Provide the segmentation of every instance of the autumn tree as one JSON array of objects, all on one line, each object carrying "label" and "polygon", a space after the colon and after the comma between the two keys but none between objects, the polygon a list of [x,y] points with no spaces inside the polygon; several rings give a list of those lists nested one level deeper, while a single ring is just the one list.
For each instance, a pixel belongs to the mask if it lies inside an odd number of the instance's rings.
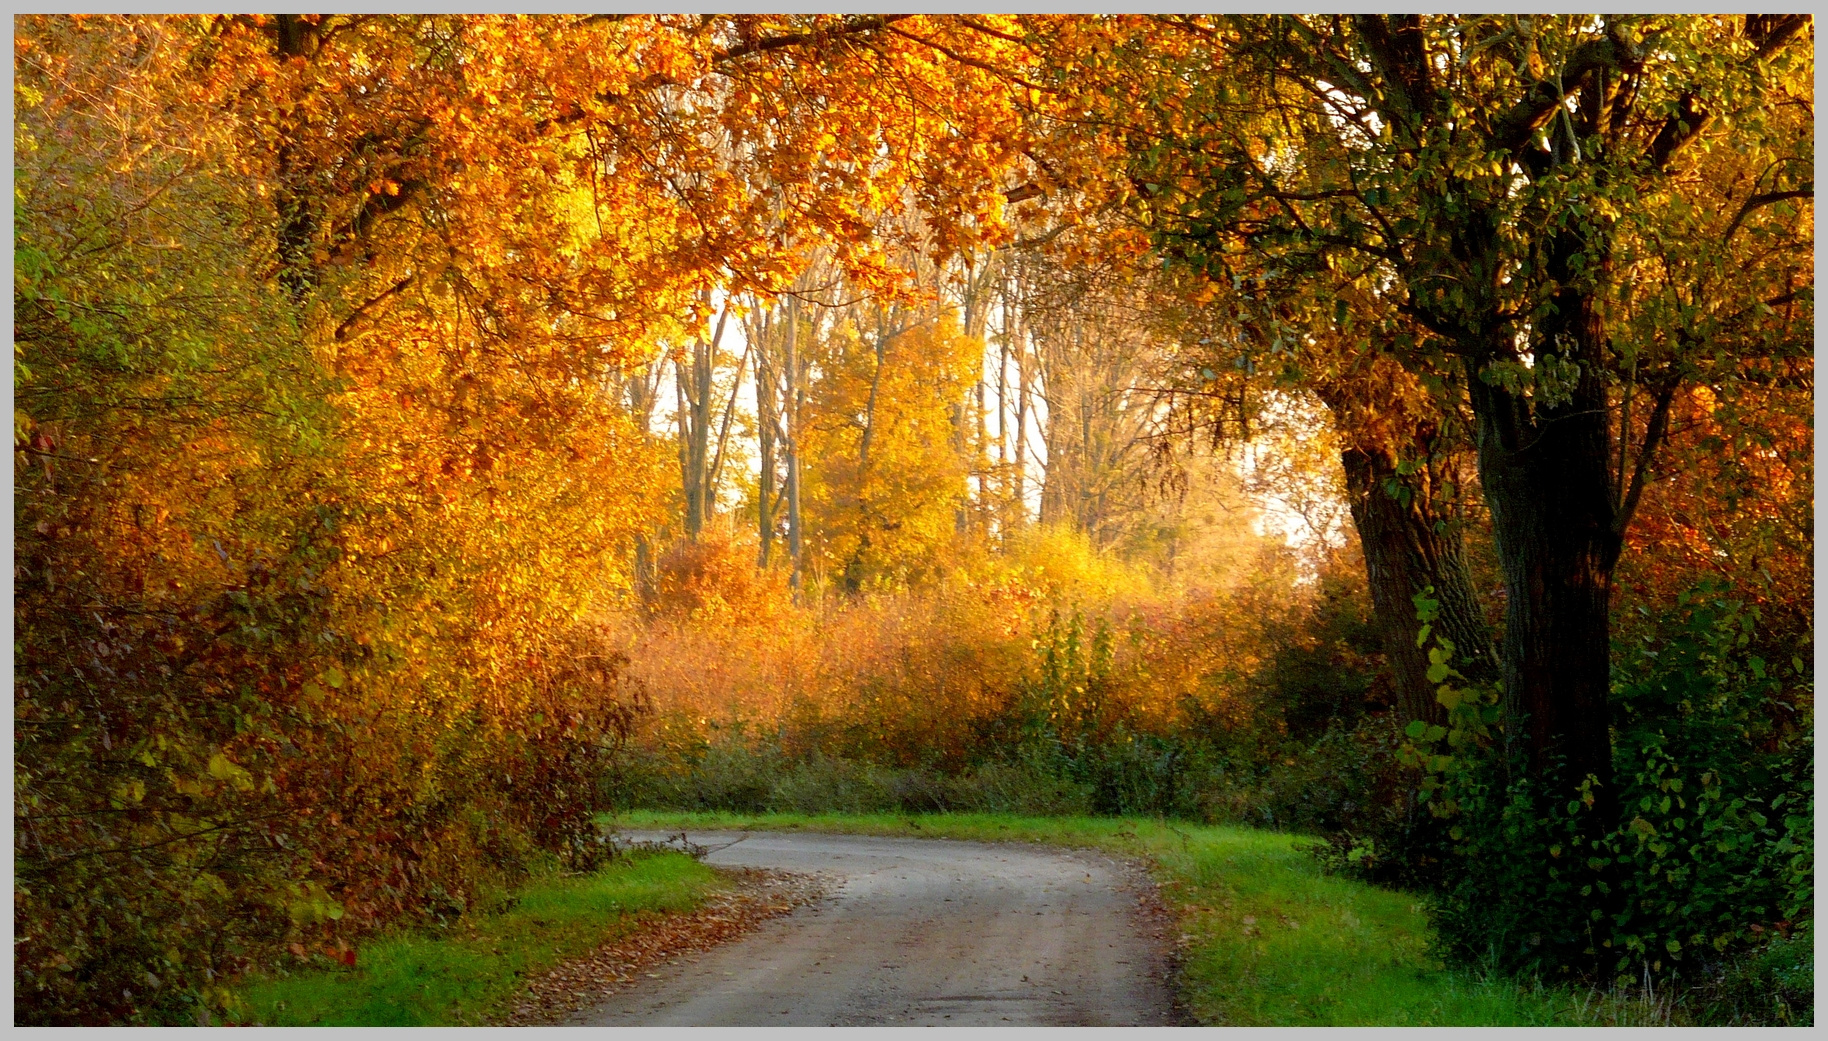
[{"label": "autumn tree", "polygon": [[[222,1006],[221,978],[288,949],[333,948],[391,918],[459,909],[479,885],[512,880],[537,849],[590,859],[598,772],[628,717],[615,661],[583,619],[628,580],[629,548],[660,519],[667,458],[650,429],[655,347],[713,333],[707,291],[780,293],[808,250],[825,246],[856,279],[895,280],[872,229],[881,212],[918,201],[948,249],[997,233],[1012,154],[1001,131],[1007,98],[979,67],[1000,43],[919,18],[806,16],[499,18],[299,15],[198,18],[34,18],[18,26],[15,466],[19,740],[14,749],[22,1021],[188,1020]],[[764,169],[783,191],[753,193]]]},{"label": "autumn tree", "polygon": [[[1532,771],[1572,786],[1585,776],[1610,781],[1607,699],[1610,579],[1681,386],[1739,380],[1749,359],[1797,350],[1808,327],[1808,18],[1475,18],[1358,16],[1167,20],[1185,42],[1186,78],[1157,81],[1178,122],[1137,188],[1163,238],[1209,272],[1297,308],[1283,339],[1298,346],[1303,325],[1328,325],[1388,352],[1423,377],[1458,367],[1507,592],[1503,662],[1506,698],[1524,727]],[[1731,141],[1745,175],[1726,184],[1696,177],[1703,156]],[[1353,292],[1388,298],[1366,323],[1349,304]]]},{"label": "autumn tree", "polygon": [[[1338,443],[1336,465],[1362,555],[1376,622],[1396,692],[1400,719],[1444,722],[1445,713],[1434,697],[1440,683],[1430,679],[1430,645],[1418,642],[1417,596],[1435,604],[1433,628],[1453,643],[1456,669],[1469,681],[1484,683],[1498,679],[1499,663],[1485,605],[1469,566],[1465,541],[1488,532],[1476,506],[1477,480],[1460,412],[1451,405],[1454,375],[1450,370],[1419,378],[1388,355],[1361,350],[1357,340],[1323,329],[1310,331],[1297,351],[1261,334],[1281,323],[1229,294],[1208,294],[1202,308],[1209,332],[1183,359],[1172,403],[1182,418],[1169,424],[1182,439],[1249,440],[1253,428],[1263,429],[1261,401],[1286,395],[1318,403],[1321,412],[1305,419],[1325,425]],[[1358,300],[1359,307],[1375,306],[1376,301]]]},{"label": "autumn tree", "polygon": [[961,333],[955,317],[935,307],[908,309],[875,306],[858,310],[814,345],[813,363],[823,376],[810,390],[804,443],[808,480],[806,505],[820,559],[835,583],[852,592],[875,578],[903,581],[933,567],[941,550],[955,540],[958,512],[966,501],[969,458],[958,443],[955,410],[982,364],[982,342]]}]

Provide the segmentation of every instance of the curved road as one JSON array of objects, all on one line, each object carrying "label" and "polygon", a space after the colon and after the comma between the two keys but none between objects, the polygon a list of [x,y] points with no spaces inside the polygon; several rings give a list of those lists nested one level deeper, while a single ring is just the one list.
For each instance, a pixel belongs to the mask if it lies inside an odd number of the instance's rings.
[{"label": "curved road", "polygon": [[1163,948],[1141,908],[1142,880],[1127,866],[1096,854],[1027,845],[813,834],[693,832],[690,841],[713,849],[707,863],[825,874],[836,882],[827,899],[765,924],[735,942],[678,960],[575,1021],[581,1025],[717,1026],[1002,1025],[1170,1025],[1176,1023]]}]

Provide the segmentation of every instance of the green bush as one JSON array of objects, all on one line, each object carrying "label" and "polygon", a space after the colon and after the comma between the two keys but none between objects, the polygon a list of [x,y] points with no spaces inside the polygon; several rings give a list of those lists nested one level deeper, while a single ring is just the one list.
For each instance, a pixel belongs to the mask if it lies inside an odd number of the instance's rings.
[{"label": "green bush", "polygon": [[[1691,983],[1743,978],[1773,937],[1784,937],[1812,918],[1812,737],[1807,716],[1810,680],[1800,659],[1779,670],[1750,650],[1756,614],[1714,584],[1685,594],[1657,630],[1619,651],[1614,683],[1615,796],[1609,801],[1587,784],[1574,799],[1550,796],[1552,782],[1520,781],[1521,764],[1504,761],[1494,694],[1443,687],[1453,727],[1413,728],[1412,761],[1430,770],[1424,795],[1449,824],[1454,854],[1447,860],[1436,914],[1442,945],[1456,957],[1488,957],[1504,971],[1581,975],[1625,984],[1679,978]],[[1788,1016],[1812,1014],[1792,1002]],[[1791,961],[1785,973],[1811,972]]]},{"label": "green bush", "polygon": [[1023,764],[1032,774],[1050,775],[1085,792],[1090,812],[1100,815],[1161,815],[1186,811],[1192,792],[1189,775],[1190,743],[1182,735],[1156,733],[1140,727],[1116,694],[1115,651],[1112,629],[1102,618],[1088,627],[1082,614],[1052,612],[1036,641],[1037,657],[1022,682],[1008,717],[998,726],[1007,743],[988,749],[993,761]]},{"label": "green bush", "polygon": [[1387,713],[1363,717],[1355,727],[1331,729],[1284,761],[1263,768],[1253,788],[1236,796],[1250,813],[1234,817],[1322,838],[1309,848],[1329,870],[1341,871],[1372,883],[1426,891],[1439,883],[1447,847],[1446,829],[1418,799],[1415,770],[1404,765],[1399,754],[1409,741],[1393,716]]},{"label": "green bush", "polygon": [[1082,814],[1089,811],[1090,795],[1085,787],[1033,763],[1021,761],[989,762],[951,774],[932,767],[897,767],[812,751],[799,756],[789,755],[779,733],[752,734],[740,726],[675,744],[655,743],[630,754],[604,781],[606,802],[616,806],[750,813],[773,812],[1004,812],[1046,814]]},{"label": "green bush", "polygon": [[710,737],[695,734],[680,743],[665,742],[635,749],[618,769],[604,778],[605,799],[614,806],[662,806],[681,809],[759,812],[769,807],[776,783],[787,765],[777,742],[751,741],[740,727]]}]

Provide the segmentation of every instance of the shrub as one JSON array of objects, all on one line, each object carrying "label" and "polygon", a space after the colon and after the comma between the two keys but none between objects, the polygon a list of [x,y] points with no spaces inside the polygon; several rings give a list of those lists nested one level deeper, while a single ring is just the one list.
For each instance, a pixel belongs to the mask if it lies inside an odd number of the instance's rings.
[{"label": "shrub", "polygon": [[1502,756],[1494,694],[1442,687],[1453,728],[1444,735],[1413,729],[1412,760],[1430,770],[1425,795],[1451,827],[1452,846],[1436,915],[1443,945],[1457,956],[1490,956],[1503,970],[1596,976],[1628,982],[1678,976],[1694,981],[1734,974],[1723,968],[1812,917],[1812,738],[1807,727],[1808,677],[1799,660],[1779,670],[1748,650],[1757,616],[1715,584],[1684,594],[1656,633],[1622,649],[1615,675],[1615,798],[1604,801],[1587,785],[1577,800],[1549,798],[1546,785],[1508,778],[1522,772]]},{"label": "shrub", "polygon": [[1082,814],[1091,811],[1087,790],[1053,773],[1022,763],[989,763],[953,774],[927,767],[894,767],[816,753],[797,759],[784,755],[774,735],[757,739],[727,731],[689,750],[647,748],[626,762],[609,783],[605,801],[612,804],[740,812],[1003,812],[1041,814]]},{"label": "shrub", "polygon": [[1141,596],[1149,585],[1142,570],[1097,553],[1083,537],[1050,528],[1013,536],[1002,554],[961,554],[951,575],[926,587],[731,609],[719,605],[759,605],[774,578],[754,576],[742,539],[715,535],[664,553],[653,612],[616,621],[636,679],[652,692],[658,712],[644,730],[626,776],[606,781],[617,803],[748,810],[1003,808],[1237,820],[1308,829],[1349,828],[1373,807],[1362,794],[1391,788],[1392,760],[1372,754],[1391,737],[1360,719],[1376,706],[1379,688],[1364,677],[1374,662],[1362,576],[1335,561],[1310,585],[1296,586],[1285,554],[1259,551],[1226,576],[1224,588],[1197,597]]},{"label": "shrub", "polygon": [[270,129],[271,48],[259,32],[219,32],[201,20],[46,18],[19,24],[14,306],[15,1021],[26,1024],[194,1023],[222,1010],[225,981],[247,968],[349,945],[388,920],[450,914],[546,859],[594,860],[597,780],[633,719],[620,665],[577,620],[618,579],[622,547],[657,514],[662,453],[589,378],[555,378],[551,340],[504,358],[431,290],[415,304],[369,312],[363,331],[329,349],[327,317],[387,274],[320,267],[309,307],[274,260],[275,196],[251,119]]}]

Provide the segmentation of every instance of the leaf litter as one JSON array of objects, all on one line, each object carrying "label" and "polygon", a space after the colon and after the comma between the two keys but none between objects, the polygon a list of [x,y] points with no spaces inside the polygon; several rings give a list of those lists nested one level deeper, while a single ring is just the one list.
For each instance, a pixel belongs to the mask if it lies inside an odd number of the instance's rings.
[{"label": "leaf litter", "polygon": [[682,956],[698,954],[741,937],[762,923],[823,899],[839,881],[835,876],[753,868],[721,867],[717,870],[734,883],[729,891],[711,898],[706,905],[693,912],[672,914],[641,913],[633,929],[580,958],[573,959],[533,977],[496,1023],[509,1026],[561,1024],[600,1004],[629,985],[660,975],[652,970]]}]

